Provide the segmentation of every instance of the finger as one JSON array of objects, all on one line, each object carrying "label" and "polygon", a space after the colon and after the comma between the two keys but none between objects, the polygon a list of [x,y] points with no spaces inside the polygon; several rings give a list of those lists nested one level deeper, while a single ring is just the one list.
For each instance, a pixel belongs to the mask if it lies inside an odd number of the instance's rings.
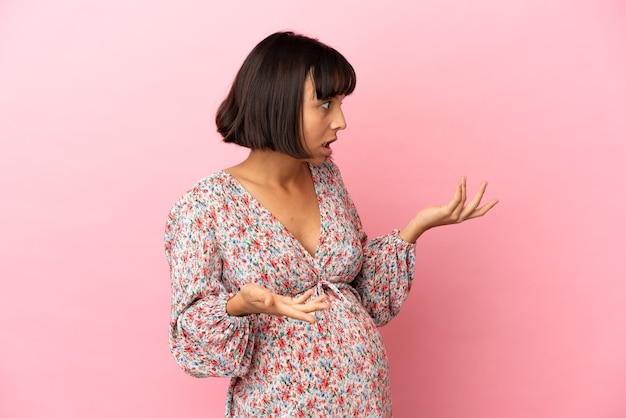
[{"label": "finger", "polygon": [[461,180],[461,200],[464,204],[467,197],[467,176],[463,176],[463,177]]},{"label": "finger", "polygon": [[315,316],[307,312],[288,306],[283,306],[278,313],[280,315],[294,319],[305,321],[311,323],[317,322]]},{"label": "finger", "polygon": [[277,296],[277,309],[283,311],[293,312],[295,310],[306,313],[313,312],[319,310],[327,310],[330,306],[327,300],[327,295],[322,295],[311,301],[299,303],[294,303],[295,298],[283,297]]},{"label": "finger", "polygon": [[328,296],[324,294],[319,296],[312,300],[303,300],[305,295],[303,294],[302,296],[295,298],[284,296],[276,295],[277,303],[282,310],[283,305],[285,308],[294,309],[304,312],[311,312],[317,310],[323,309],[327,309],[329,305],[327,300]]},{"label": "finger", "polygon": [[328,298],[328,295],[324,294],[323,294],[312,300],[308,300],[306,303],[306,304],[310,304],[326,302]]},{"label": "finger", "polygon": [[292,299],[293,303],[296,304],[300,304],[304,303],[313,295],[314,291],[314,289],[310,289],[306,291],[301,295],[293,298]]},{"label": "finger", "polygon": [[306,303],[308,304],[312,303],[316,303],[325,301],[328,297],[325,293],[319,296],[312,300],[309,300],[312,295],[313,295],[314,291],[314,289],[310,289],[301,295],[297,297],[292,298],[293,305],[294,304],[302,304]]},{"label": "finger", "polygon": [[283,316],[308,322],[313,323],[316,321],[314,316],[310,314],[316,311],[329,309],[330,305],[325,300],[327,295],[323,295],[308,303],[294,303],[295,299],[302,299],[309,291],[297,298],[293,298],[286,296],[274,295],[276,301],[275,306],[271,307],[266,313],[274,315]]},{"label": "finger", "polygon": [[467,219],[471,219],[483,216],[484,215],[496,205],[499,202],[496,198],[488,203],[481,207],[475,210]]},{"label": "finger", "polygon": [[466,199],[466,176],[463,176],[459,184],[460,198],[457,204],[452,213],[453,219],[458,219],[462,214]]},{"label": "finger", "polygon": [[466,206],[462,212],[459,221],[466,219],[473,214],[476,209],[479,205],[482,199],[487,187],[487,182],[483,182],[479,188],[479,189],[471,201]]},{"label": "finger", "polygon": [[448,203],[447,207],[449,211],[450,214],[453,214],[457,209],[461,205],[462,201],[462,195],[461,184],[459,183],[456,187],[455,193],[452,200]]},{"label": "finger", "polygon": [[302,312],[306,312],[308,313],[320,310],[326,310],[330,308],[330,307],[329,303],[325,302],[317,302],[315,303],[309,303],[298,305],[291,306],[291,308],[295,309]]}]

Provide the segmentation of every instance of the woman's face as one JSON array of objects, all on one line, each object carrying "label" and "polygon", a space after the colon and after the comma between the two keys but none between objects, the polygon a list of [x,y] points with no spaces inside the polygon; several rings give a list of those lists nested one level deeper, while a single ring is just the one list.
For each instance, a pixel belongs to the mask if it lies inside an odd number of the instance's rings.
[{"label": "woman's face", "polygon": [[330,144],[337,140],[337,131],[342,130],[346,128],[346,122],[341,107],[342,102],[344,95],[336,96],[330,99],[324,100],[319,100],[316,95],[313,83],[310,77],[307,77],[304,88],[302,111],[303,112],[302,131],[304,146],[311,156],[311,158],[307,160],[315,164],[319,164],[332,155],[332,151]]}]

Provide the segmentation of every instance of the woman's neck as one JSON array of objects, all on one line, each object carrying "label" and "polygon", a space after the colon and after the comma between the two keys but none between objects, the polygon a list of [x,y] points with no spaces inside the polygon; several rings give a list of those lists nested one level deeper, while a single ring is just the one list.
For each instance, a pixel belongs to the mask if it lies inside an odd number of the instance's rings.
[{"label": "woman's neck", "polygon": [[310,179],[310,172],[308,164],[305,160],[295,158],[280,152],[268,150],[251,150],[247,158],[239,164],[224,171],[226,171],[235,176],[254,183],[274,187],[278,187],[287,189],[296,185],[302,184],[301,181]]}]

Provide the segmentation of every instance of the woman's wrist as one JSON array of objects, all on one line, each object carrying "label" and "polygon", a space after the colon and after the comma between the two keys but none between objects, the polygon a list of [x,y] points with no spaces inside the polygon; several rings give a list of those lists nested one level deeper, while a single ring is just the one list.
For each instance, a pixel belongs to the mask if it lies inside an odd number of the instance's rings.
[{"label": "woman's wrist", "polygon": [[250,312],[247,312],[246,307],[247,304],[241,295],[241,293],[237,293],[237,294],[228,300],[226,304],[226,313],[231,316],[245,316],[250,314]]},{"label": "woman's wrist", "polygon": [[414,244],[417,240],[428,228],[423,225],[419,222],[413,219],[406,227],[400,230],[398,234],[400,238],[409,243]]}]

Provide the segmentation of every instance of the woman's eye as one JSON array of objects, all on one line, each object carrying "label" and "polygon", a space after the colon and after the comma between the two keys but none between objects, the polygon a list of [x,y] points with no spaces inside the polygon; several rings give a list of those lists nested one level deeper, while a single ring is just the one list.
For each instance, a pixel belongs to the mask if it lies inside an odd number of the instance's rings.
[{"label": "woman's eye", "polygon": [[329,109],[331,103],[330,101],[326,101],[324,102],[323,102],[321,106],[325,109]]}]

